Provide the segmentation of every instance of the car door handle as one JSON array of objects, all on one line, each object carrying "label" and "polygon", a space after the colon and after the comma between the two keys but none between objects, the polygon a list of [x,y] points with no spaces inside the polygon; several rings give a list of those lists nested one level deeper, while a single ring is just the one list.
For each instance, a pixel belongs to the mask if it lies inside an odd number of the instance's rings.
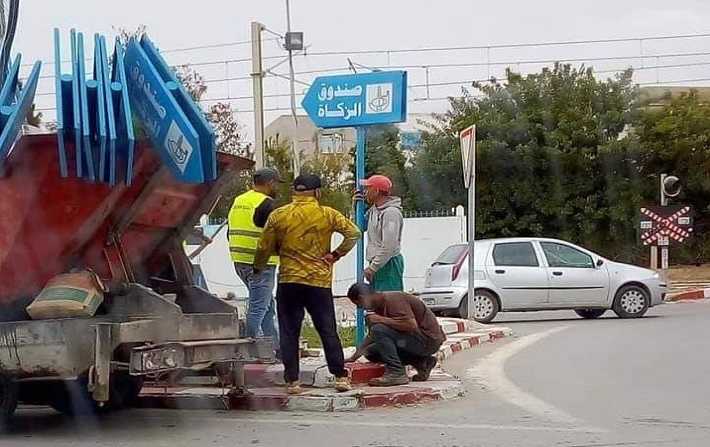
[{"label": "car door handle", "polygon": [[503,274],[507,271],[500,269],[498,269],[494,271],[496,272],[494,273],[499,274]]},{"label": "car door handle", "polygon": [[558,276],[562,276],[563,274],[563,272],[559,271],[552,271],[553,275]]}]

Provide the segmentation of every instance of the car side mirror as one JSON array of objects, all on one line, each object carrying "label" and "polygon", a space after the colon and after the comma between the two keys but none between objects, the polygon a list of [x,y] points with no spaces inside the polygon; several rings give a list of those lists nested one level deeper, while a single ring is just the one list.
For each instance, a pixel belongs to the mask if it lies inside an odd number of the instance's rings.
[{"label": "car side mirror", "polygon": [[601,267],[604,263],[603,258],[602,260],[601,258],[597,260],[596,265],[597,267]]}]

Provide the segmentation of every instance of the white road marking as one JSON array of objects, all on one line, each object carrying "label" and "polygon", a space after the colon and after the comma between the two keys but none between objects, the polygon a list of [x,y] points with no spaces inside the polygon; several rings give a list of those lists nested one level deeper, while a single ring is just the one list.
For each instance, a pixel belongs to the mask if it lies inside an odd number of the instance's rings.
[{"label": "white road marking", "polygon": [[[586,427],[568,427],[529,425],[471,424],[439,423],[431,422],[400,422],[392,420],[384,421],[356,421],[343,418],[313,419],[302,419],[296,416],[290,419],[239,417],[220,417],[211,415],[205,420],[214,421],[242,422],[250,424],[281,425],[292,425],[297,426],[312,425],[346,427],[395,428],[447,429],[476,430],[532,431],[537,432],[549,431],[556,432],[568,432],[601,433],[598,429]],[[159,416],[141,415],[142,419],[164,419]],[[190,415],[189,420],[197,419]]]},{"label": "white road marking", "polygon": [[470,378],[475,380],[502,399],[526,411],[555,423],[561,423],[578,426],[581,421],[537,397],[522,390],[506,377],[504,368],[505,364],[509,359],[525,349],[543,339],[568,328],[568,326],[562,326],[526,336],[498,348],[493,352],[479,361],[475,366],[467,370],[466,374]]}]

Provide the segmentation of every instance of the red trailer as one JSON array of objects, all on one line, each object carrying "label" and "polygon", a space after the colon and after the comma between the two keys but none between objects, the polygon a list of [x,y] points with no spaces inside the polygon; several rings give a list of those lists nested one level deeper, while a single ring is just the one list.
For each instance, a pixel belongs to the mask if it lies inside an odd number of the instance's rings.
[{"label": "red trailer", "polygon": [[[198,222],[216,203],[224,186],[235,176],[252,165],[250,160],[219,153],[219,177],[207,184],[184,184],[175,180],[146,143],[137,145],[131,186],[121,183],[113,186],[60,175],[56,134],[23,135],[4,165],[4,176],[0,178],[0,419],[10,416],[18,402],[45,403],[61,410],[74,412],[96,406],[121,407],[137,395],[144,377],[184,370],[196,370],[218,367],[241,386],[241,366],[244,362],[269,360],[272,354],[270,342],[240,338],[236,309],[193,284],[192,267],[181,244]],[[96,317],[31,321],[24,309],[52,277],[77,269],[92,269],[110,287]],[[66,154],[74,153],[70,146]]]}]

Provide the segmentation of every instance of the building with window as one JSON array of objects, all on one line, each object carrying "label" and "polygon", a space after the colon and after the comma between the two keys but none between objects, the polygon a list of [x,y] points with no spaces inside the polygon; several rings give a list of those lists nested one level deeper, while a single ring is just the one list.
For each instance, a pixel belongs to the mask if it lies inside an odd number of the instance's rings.
[{"label": "building with window", "polygon": [[[324,154],[347,153],[356,145],[356,132],[354,128],[323,129],[317,128],[306,115],[298,115],[296,123],[292,115],[282,115],[270,123],[265,129],[265,140],[275,139],[292,141],[295,145],[295,152],[307,156],[318,153]],[[403,151],[416,152],[421,145],[421,135],[426,126],[434,122],[434,117],[430,114],[419,113],[421,114],[409,114],[407,122],[396,124],[400,131],[400,145]]]},{"label": "building with window", "polygon": [[318,129],[306,115],[299,115],[296,122],[292,115],[282,115],[270,123],[265,129],[265,140],[277,138],[294,142],[295,152],[307,156],[319,153],[325,154],[346,153],[356,144],[355,128],[323,129]]}]

